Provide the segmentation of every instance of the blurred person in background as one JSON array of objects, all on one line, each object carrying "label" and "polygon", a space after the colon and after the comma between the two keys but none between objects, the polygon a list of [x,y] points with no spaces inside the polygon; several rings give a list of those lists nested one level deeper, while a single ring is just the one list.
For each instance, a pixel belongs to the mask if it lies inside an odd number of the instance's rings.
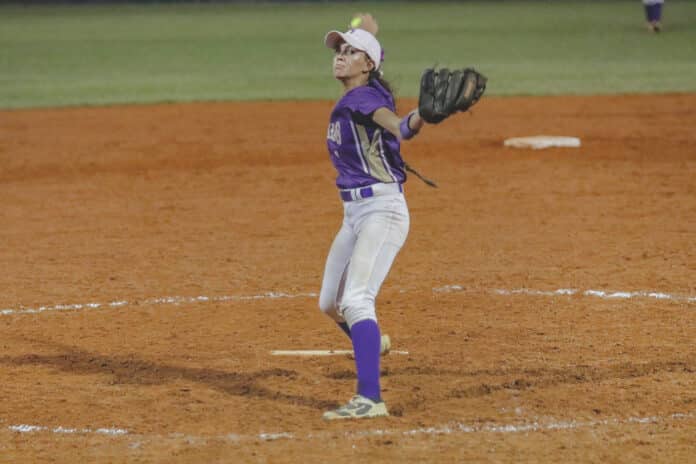
[{"label": "blurred person in background", "polygon": [[661,22],[662,10],[664,0],[642,0],[644,6],[647,23],[648,30],[652,32],[659,33],[662,28]]}]

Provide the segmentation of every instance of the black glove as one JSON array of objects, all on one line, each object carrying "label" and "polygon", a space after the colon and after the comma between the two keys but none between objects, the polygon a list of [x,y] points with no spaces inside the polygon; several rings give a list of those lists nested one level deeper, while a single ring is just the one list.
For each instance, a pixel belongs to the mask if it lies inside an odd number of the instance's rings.
[{"label": "black glove", "polygon": [[461,111],[466,111],[480,99],[486,88],[487,78],[472,68],[459,69],[452,71],[443,67],[439,71],[429,67],[424,72],[421,79],[419,98],[419,114],[427,123],[438,123],[455,113]]}]

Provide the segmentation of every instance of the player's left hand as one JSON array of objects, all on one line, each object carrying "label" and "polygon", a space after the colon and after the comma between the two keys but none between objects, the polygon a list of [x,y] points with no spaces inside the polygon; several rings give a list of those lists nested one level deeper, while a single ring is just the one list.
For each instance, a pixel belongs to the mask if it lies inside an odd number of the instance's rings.
[{"label": "player's left hand", "polygon": [[428,123],[438,123],[455,113],[461,111],[466,111],[480,99],[486,88],[487,78],[473,68],[458,69],[450,71],[447,67],[439,69],[429,68],[424,71],[421,80],[419,98],[419,115]]}]

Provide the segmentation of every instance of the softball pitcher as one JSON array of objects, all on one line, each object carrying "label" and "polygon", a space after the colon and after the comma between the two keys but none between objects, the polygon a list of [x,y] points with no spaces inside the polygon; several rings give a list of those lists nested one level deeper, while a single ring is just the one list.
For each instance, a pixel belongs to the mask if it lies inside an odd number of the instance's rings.
[{"label": "softball pitcher", "polygon": [[[376,296],[408,234],[410,221],[403,186],[406,180],[405,165],[400,153],[400,141],[412,138],[426,122],[438,122],[463,107],[454,107],[453,99],[462,98],[459,91],[453,92],[453,79],[459,79],[458,87],[463,88],[466,80],[464,71],[457,72],[426,70],[422,80],[432,89],[422,89],[418,107],[402,118],[396,115],[395,101],[389,85],[381,78],[382,48],[376,37],[377,24],[370,14],[362,14],[351,22],[352,29],[346,32],[332,31],[325,35],[324,44],[334,51],[333,75],[343,85],[343,94],[332,110],[327,133],[327,145],[330,158],[338,174],[336,182],[343,205],[343,223],[334,240],[327,258],[319,300],[320,309],[336,321],[352,341],[357,373],[357,394],[344,406],[324,414],[326,420],[388,416],[388,411],[380,392],[380,354],[382,343],[375,307]],[[476,86],[469,94],[469,106],[482,95],[483,90]]]}]

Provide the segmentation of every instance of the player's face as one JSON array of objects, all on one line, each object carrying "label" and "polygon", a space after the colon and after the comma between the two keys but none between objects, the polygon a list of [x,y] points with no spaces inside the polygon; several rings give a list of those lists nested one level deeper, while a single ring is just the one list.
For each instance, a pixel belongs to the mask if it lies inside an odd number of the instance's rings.
[{"label": "player's face", "polygon": [[338,79],[348,79],[368,73],[373,67],[372,63],[367,56],[365,52],[356,49],[347,43],[343,43],[336,47],[333,62],[333,69],[334,77]]}]

